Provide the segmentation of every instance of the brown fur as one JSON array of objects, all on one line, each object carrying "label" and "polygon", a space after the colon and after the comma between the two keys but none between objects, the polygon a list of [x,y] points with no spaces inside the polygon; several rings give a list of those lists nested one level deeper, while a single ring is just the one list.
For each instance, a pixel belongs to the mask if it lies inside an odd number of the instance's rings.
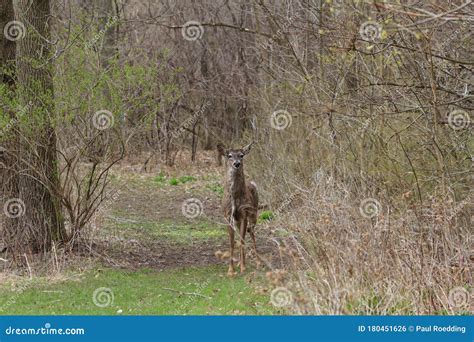
[{"label": "brown fur", "polygon": [[[246,182],[244,173],[243,156],[247,154],[250,150],[251,144],[242,149],[232,150],[227,150],[224,156],[227,160],[227,164],[225,177],[223,205],[224,217],[229,224],[228,229],[230,244],[230,263],[228,272],[229,276],[234,274],[233,253],[234,255],[234,240],[235,232],[239,233],[240,251],[240,271],[244,273],[245,267],[245,236],[248,231],[252,239],[254,248],[256,253],[256,244],[254,230],[257,221],[258,203],[258,195],[256,187],[253,183]],[[235,163],[240,163],[239,168],[234,167]]]}]

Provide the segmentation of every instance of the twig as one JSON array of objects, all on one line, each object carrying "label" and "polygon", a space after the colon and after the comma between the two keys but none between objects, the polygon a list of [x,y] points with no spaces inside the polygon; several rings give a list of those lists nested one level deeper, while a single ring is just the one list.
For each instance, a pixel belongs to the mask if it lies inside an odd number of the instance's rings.
[{"label": "twig", "polygon": [[27,266],[29,274],[30,281],[32,278],[32,274],[30,266],[28,260],[26,253],[24,253],[24,257],[26,261]]}]

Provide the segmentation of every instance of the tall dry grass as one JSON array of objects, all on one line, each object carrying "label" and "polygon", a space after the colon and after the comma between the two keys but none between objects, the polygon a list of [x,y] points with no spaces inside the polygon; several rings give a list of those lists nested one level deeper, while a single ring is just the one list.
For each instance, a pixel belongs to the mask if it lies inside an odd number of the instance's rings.
[{"label": "tall dry grass", "polygon": [[[346,132],[351,137],[346,145],[340,144],[338,148],[326,138],[310,134],[311,126],[295,117],[291,126],[281,131],[264,128],[260,133],[260,142],[249,162],[247,169],[258,183],[261,196],[275,214],[274,220],[260,228],[271,230],[270,239],[279,245],[282,257],[272,265],[274,272],[269,275],[275,286],[287,288],[292,301],[285,304],[291,312],[305,314],[465,314],[472,310],[473,240],[472,220],[474,195],[469,186],[469,172],[463,173],[470,168],[464,161],[446,158],[445,168],[452,172],[449,176],[438,174],[436,165],[425,156],[410,152],[418,173],[420,187],[416,186],[412,171],[407,161],[390,170],[389,161],[384,161],[385,152],[376,145],[357,149],[364,144],[364,137],[356,125]],[[402,156],[404,152],[388,145],[394,152],[391,157]],[[369,134],[384,136],[383,129]],[[265,127],[264,115],[259,127]],[[352,147],[357,151],[353,156]],[[414,135],[410,143],[417,139]]]}]

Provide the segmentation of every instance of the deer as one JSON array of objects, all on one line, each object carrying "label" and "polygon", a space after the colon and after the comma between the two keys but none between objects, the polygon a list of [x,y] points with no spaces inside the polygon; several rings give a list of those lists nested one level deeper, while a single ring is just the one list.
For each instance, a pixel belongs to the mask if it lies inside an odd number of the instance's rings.
[{"label": "deer", "polygon": [[258,202],[258,194],[256,184],[245,180],[244,167],[244,158],[250,151],[253,142],[240,149],[226,149],[224,155],[226,159],[226,169],[224,187],[223,208],[224,216],[228,224],[228,230],[230,246],[230,262],[228,270],[228,275],[232,277],[235,273],[234,268],[234,243],[235,233],[239,234],[240,257],[239,261],[241,274],[245,271],[245,236],[248,231],[251,236],[255,253],[258,257],[254,230],[257,222]]}]

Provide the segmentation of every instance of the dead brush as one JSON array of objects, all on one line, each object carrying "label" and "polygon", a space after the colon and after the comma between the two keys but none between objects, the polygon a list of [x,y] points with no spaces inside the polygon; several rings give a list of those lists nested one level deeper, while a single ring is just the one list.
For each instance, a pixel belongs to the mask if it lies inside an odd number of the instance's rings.
[{"label": "dead brush", "polygon": [[[468,238],[469,234],[468,227],[445,220],[455,208],[435,201],[421,209],[432,214],[419,218],[413,210],[402,215],[385,210],[372,219],[366,219],[357,212],[356,203],[335,203],[330,200],[314,196],[307,198],[306,203],[312,203],[285,217],[288,227],[297,238],[285,240],[283,244],[298,255],[287,254],[292,262],[286,265],[311,302],[317,299],[313,307],[306,306],[303,311],[312,314],[436,314],[461,312],[467,308],[455,307],[449,300],[451,290],[456,287],[472,286],[472,263]],[[438,209],[447,212],[437,213]]]},{"label": "dead brush", "polygon": [[461,305],[453,303],[453,289],[460,288],[472,289],[473,257],[469,226],[471,204],[468,198],[457,203],[450,197],[442,196],[434,197],[423,205],[408,203],[404,208],[392,208],[382,199],[377,213],[372,217],[364,217],[361,213],[361,200],[349,195],[349,191],[348,192],[329,184],[300,190],[304,204],[281,213],[274,225],[285,228],[288,234],[278,237],[280,256],[274,268],[287,270],[288,274],[283,278],[270,274],[268,281],[274,286],[284,286],[292,292],[294,300],[287,310],[299,314],[361,314],[378,315],[411,314],[446,314],[467,313],[473,300]]}]

